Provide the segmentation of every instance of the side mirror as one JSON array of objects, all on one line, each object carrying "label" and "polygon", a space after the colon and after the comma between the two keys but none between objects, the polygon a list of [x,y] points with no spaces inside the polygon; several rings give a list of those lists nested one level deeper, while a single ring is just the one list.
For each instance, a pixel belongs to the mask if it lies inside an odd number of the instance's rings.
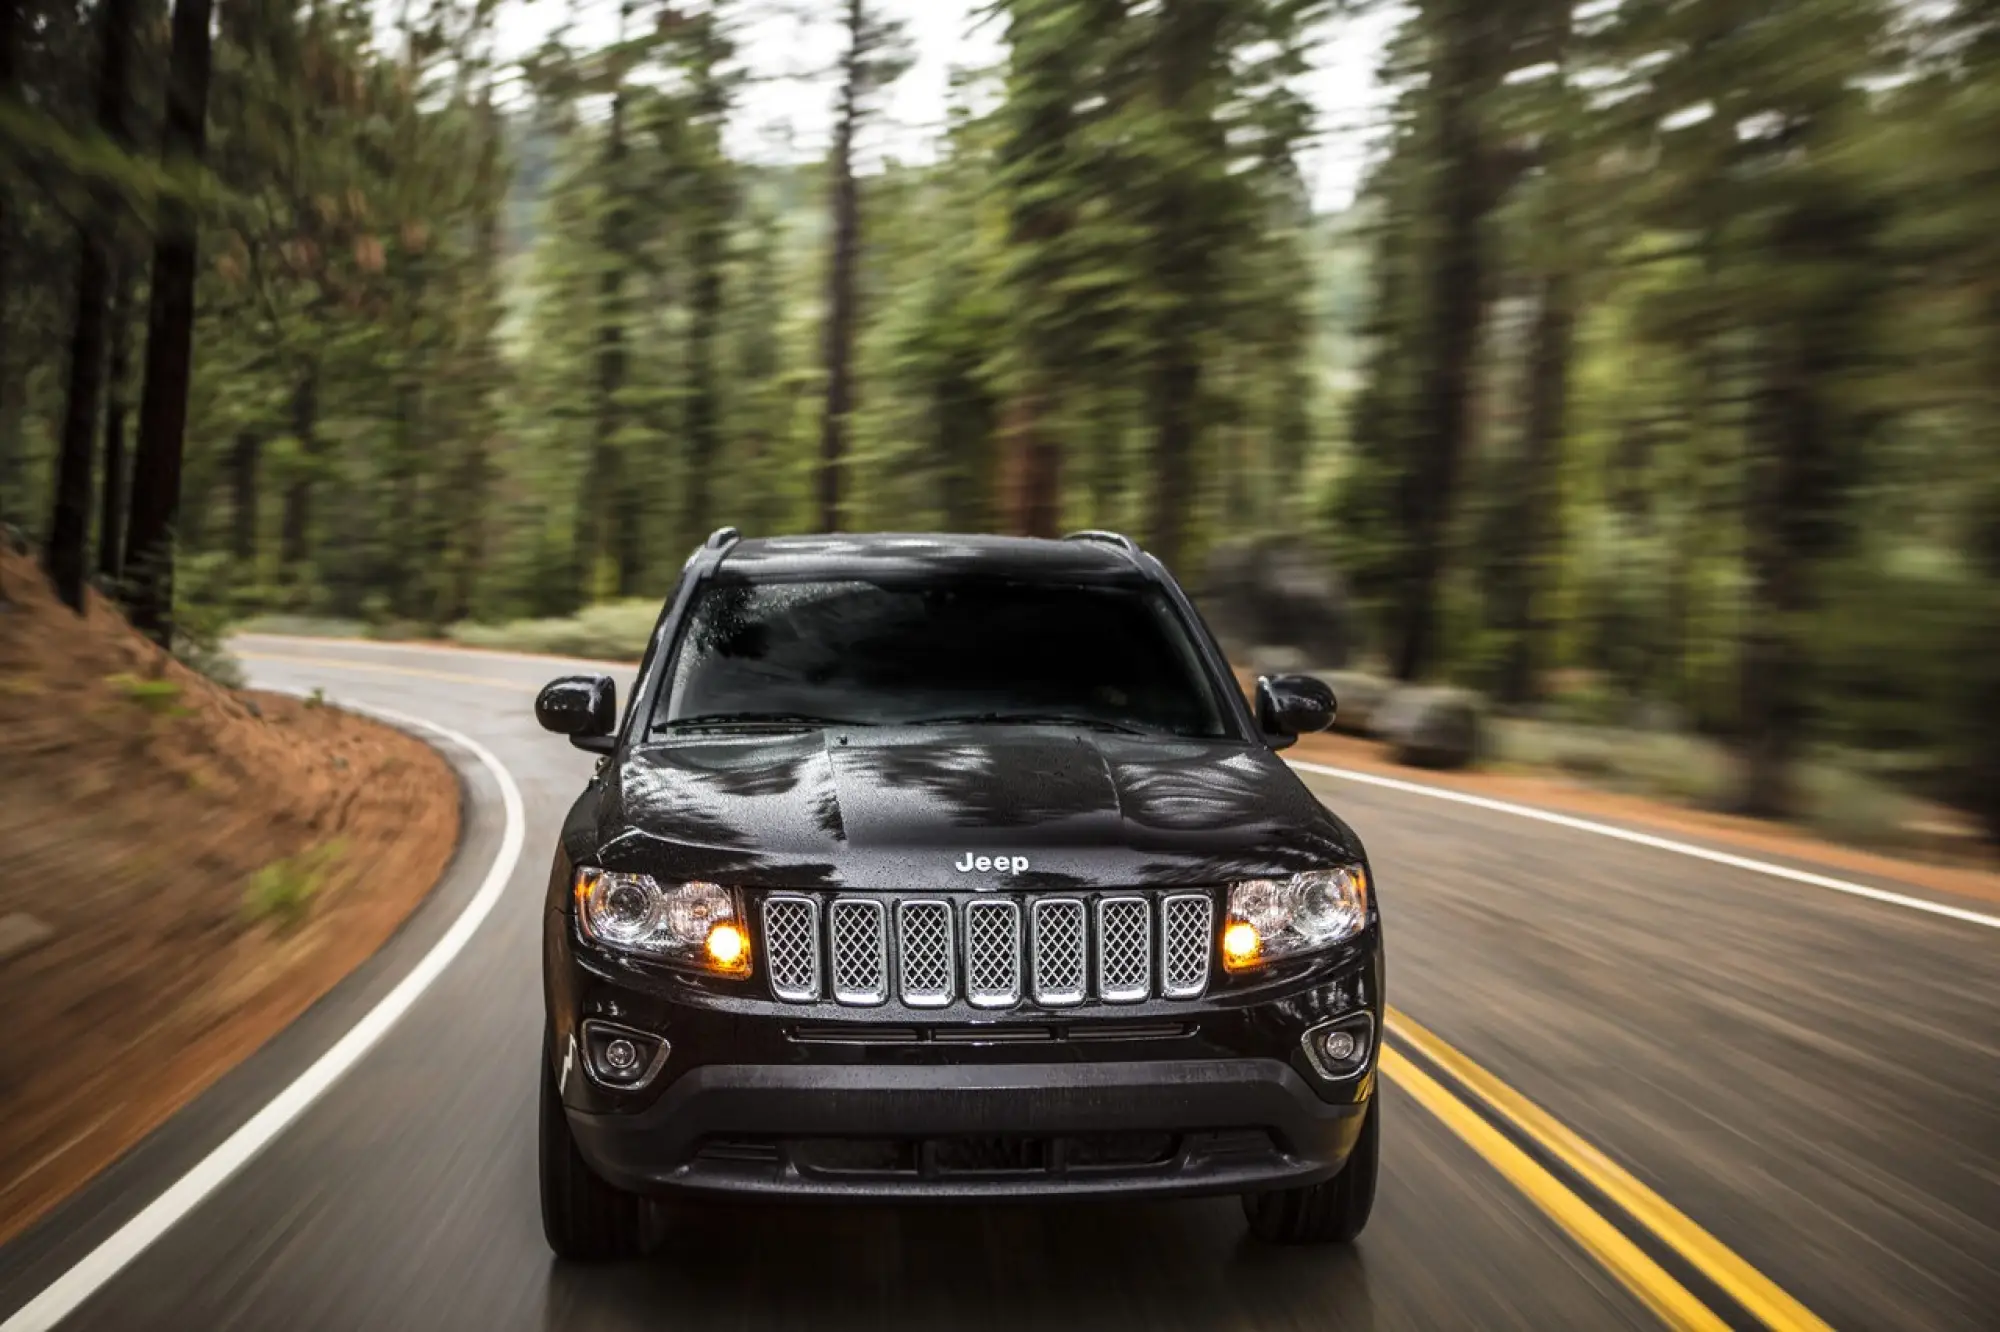
[{"label": "side mirror", "polygon": [[1323,731],[1334,721],[1337,704],[1332,689],[1320,679],[1302,675],[1259,676],[1256,692],[1256,715],[1259,727],[1275,749],[1289,746],[1301,734]]},{"label": "side mirror", "polygon": [[534,705],[539,725],[550,731],[568,736],[577,748],[606,755],[616,748],[616,688],[611,677],[599,674],[560,677],[550,682],[540,692]]}]

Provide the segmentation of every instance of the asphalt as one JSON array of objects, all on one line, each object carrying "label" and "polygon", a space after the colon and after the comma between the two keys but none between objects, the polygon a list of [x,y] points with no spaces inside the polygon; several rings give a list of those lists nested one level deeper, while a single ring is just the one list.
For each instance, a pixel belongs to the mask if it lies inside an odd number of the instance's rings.
[{"label": "asphalt", "polygon": [[[527,820],[527,848],[494,912],[404,1019],[267,1147],[79,1305],[63,1329],[236,1329],[999,1328],[1377,1329],[1657,1327],[1655,1316],[1477,1152],[1393,1080],[1385,1088],[1385,1166],[1373,1224],[1350,1251],[1266,1249],[1247,1240],[1234,1202],[959,1209],[712,1207],[677,1211],[660,1255],[625,1267],[577,1270],[552,1261],[539,1234],[534,1166],[535,1061],[539,1032],[538,907],[557,824],[592,762],[534,726],[531,691],[560,664],[498,655],[253,639],[254,680],[418,715],[483,743],[519,783]],[[1496,813],[1313,775],[1307,780],[1368,842],[1388,931],[1390,1002],[1574,1130],[1835,1328],[1993,1329],[2000,1313],[2000,932]],[[0,1257],[0,1323],[242,1125],[390,989],[466,909],[493,860],[503,823],[496,781],[472,755],[446,747],[466,782],[471,817],[454,867],[407,927],[361,972]]]}]

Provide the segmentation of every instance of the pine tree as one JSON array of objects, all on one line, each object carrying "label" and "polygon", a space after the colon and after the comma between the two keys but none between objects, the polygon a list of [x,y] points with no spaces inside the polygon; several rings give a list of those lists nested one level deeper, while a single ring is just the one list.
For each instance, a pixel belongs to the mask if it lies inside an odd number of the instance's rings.
[{"label": "pine tree", "polygon": [[[164,647],[171,646],[173,627],[174,534],[179,508],[188,396],[193,366],[194,285],[199,241],[196,214],[187,202],[171,197],[162,203],[153,260],[145,371],[132,478],[132,505],[128,525],[129,609],[133,625]],[[211,52],[209,0],[176,0],[173,10],[168,100],[161,160],[170,174],[186,182],[200,169],[204,153]]]},{"label": "pine tree", "polygon": [[[67,393],[46,560],[57,593],[75,612],[83,613],[93,463],[108,336],[118,256],[113,252],[122,221],[117,200],[100,186],[91,209],[78,223],[75,301],[70,342]],[[126,149],[130,143],[128,103],[138,16],[137,0],[105,0],[100,8],[101,50],[98,75],[98,129],[113,148]]]}]

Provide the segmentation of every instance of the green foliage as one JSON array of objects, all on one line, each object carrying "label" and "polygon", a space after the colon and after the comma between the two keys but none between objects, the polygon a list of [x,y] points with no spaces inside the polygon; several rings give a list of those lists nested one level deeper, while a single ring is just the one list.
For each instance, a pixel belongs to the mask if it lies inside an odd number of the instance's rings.
[{"label": "green foliage", "polygon": [[490,624],[465,623],[452,627],[451,637],[468,646],[620,662],[636,662],[643,653],[661,611],[657,600],[640,600],[599,603],[571,617]]},{"label": "green foliage", "polygon": [[[2000,818],[2000,227],[2000,32],[1991,5],[1870,0],[1422,0],[1409,8],[1382,65],[1391,107],[1360,201],[1341,216],[1313,216],[1301,177],[1311,45],[1345,38],[1332,0],[996,0],[997,68],[960,72],[946,123],[922,163],[857,161],[852,376],[839,518],[849,528],[1130,529],[1192,579],[1214,542],[1253,532],[1302,531],[1331,549],[1369,632],[1363,655],[1500,695],[1510,717],[1616,728],[1674,718],[1705,742],[1565,740],[1551,762],[1687,797],[1806,809],[1828,795],[1816,754]],[[837,192],[823,163],[755,164],[734,155],[755,5],[733,0],[628,10],[626,31],[593,47],[566,25],[515,71],[494,64],[495,4],[458,0],[400,10],[287,3],[220,8],[207,171],[182,180],[92,135],[96,7],[35,5],[18,35],[24,97],[0,99],[0,149],[19,167],[0,227],[0,514],[41,521],[62,412],[75,220],[100,186],[115,201],[123,250],[142,256],[162,198],[195,203],[203,253],[178,537],[178,656],[230,684],[229,626],[422,637],[592,657],[636,657],[691,545],[724,521],[761,535],[816,526]],[[808,15],[830,52],[859,35],[855,117],[862,124],[905,55],[873,3]],[[139,43],[136,142],[157,142],[164,49],[150,29]]]},{"label": "green foliage", "polygon": [[175,594],[173,656],[183,664],[227,688],[242,688],[245,682],[240,665],[224,646],[232,627],[232,572],[229,558],[219,551],[177,559]]},{"label": "green foliage", "polygon": [[127,673],[121,673],[106,678],[106,682],[126,701],[156,717],[178,717],[190,715],[190,711],[181,703],[182,689],[178,683],[170,680],[141,678]]},{"label": "green foliage", "polygon": [[345,840],[334,839],[264,866],[252,876],[243,893],[243,913],[252,924],[271,923],[282,933],[294,930],[308,918],[314,902],[346,850]]}]

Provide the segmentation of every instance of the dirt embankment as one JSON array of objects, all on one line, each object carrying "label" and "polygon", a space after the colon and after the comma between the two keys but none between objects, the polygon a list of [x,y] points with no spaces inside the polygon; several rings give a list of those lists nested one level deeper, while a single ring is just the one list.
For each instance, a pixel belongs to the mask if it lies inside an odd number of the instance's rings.
[{"label": "dirt embankment", "polygon": [[0,1241],[23,1229],[307,1008],[391,935],[440,876],[456,846],[460,814],[456,775],[432,749],[403,733],[305,700],[223,689],[162,656],[99,600],[81,620],[56,601],[30,560],[0,552],[0,582],[11,604],[0,606],[0,1014]]}]

